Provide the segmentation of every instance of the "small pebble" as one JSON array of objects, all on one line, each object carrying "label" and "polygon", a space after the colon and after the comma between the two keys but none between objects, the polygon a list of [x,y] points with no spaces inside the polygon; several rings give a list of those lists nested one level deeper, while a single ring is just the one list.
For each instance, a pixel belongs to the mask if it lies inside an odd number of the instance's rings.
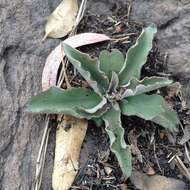
[{"label": "small pebble", "polygon": [[146,172],[146,174],[150,176],[155,175],[156,172],[155,171],[152,167],[149,166]]}]

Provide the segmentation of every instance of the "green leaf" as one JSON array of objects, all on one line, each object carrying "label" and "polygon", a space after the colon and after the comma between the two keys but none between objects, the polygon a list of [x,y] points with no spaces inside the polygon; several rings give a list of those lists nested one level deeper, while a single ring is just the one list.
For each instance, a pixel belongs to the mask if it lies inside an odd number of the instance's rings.
[{"label": "green leaf", "polygon": [[100,68],[108,77],[111,82],[112,72],[113,71],[118,74],[123,66],[124,64],[124,57],[122,53],[118,50],[116,49],[114,49],[110,52],[106,50],[101,51],[99,58],[100,62]]},{"label": "green leaf", "polygon": [[99,118],[93,118],[91,119],[97,127],[99,127],[103,126],[104,123],[101,117]]},{"label": "green leaf", "polygon": [[158,95],[148,95],[142,94],[135,96],[129,97],[121,101],[120,107],[123,114],[129,116],[137,116],[146,120],[150,120],[166,128],[171,130],[175,130],[176,126],[179,122],[176,112],[172,110],[170,110],[165,101],[163,97]]},{"label": "green leaf", "polygon": [[102,101],[94,107],[89,109],[84,109],[85,112],[93,114],[97,112],[97,111],[102,109],[107,103],[107,99],[104,97],[102,97]]},{"label": "green leaf", "polygon": [[63,46],[64,52],[69,60],[78,71],[84,78],[94,90],[96,93],[100,94],[104,94],[107,89],[108,89],[109,83],[107,76],[99,69],[99,63],[97,59],[98,58],[92,59],[90,56],[79,51],[66,44],[63,44]]},{"label": "green leaf", "polygon": [[157,89],[160,88],[167,86],[172,83],[172,80],[166,79],[168,78],[158,77],[145,77],[144,79],[140,81],[136,79],[132,79],[127,87],[126,91],[123,93],[122,98],[128,97],[131,96],[138,95],[143,93],[152,91]]},{"label": "green leaf", "polygon": [[78,118],[91,118],[93,114],[88,114],[84,112],[83,113],[83,109],[89,109],[94,107],[102,101],[101,97],[92,91],[85,88],[72,88],[67,90],[63,90],[59,88],[55,87],[51,87],[51,88],[32,98],[30,102],[28,103],[26,111],[34,113],[38,113],[57,114],[64,114],[71,115]]},{"label": "green leaf", "polygon": [[142,32],[138,39],[137,38],[136,44],[129,49],[126,57],[125,64],[120,73],[119,77],[120,81],[120,85],[123,86],[127,85],[132,78],[140,79],[141,70],[142,66],[146,63],[147,57],[149,53],[149,52],[152,48],[152,43],[154,36],[155,35],[157,31],[156,27],[150,26],[146,28],[142,30]]},{"label": "green leaf", "polygon": [[110,110],[104,115],[103,114],[103,119],[105,123],[106,127],[106,130],[108,134],[110,139],[110,143],[111,151],[115,154],[117,158],[122,171],[125,177],[129,177],[131,174],[132,168],[131,157],[131,153],[129,149],[129,148],[125,142],[124,137],[124,130],[121,124],[121,112],[118,105],[117,106],[113,106],[117,108],[118,109],[113,108]]}]

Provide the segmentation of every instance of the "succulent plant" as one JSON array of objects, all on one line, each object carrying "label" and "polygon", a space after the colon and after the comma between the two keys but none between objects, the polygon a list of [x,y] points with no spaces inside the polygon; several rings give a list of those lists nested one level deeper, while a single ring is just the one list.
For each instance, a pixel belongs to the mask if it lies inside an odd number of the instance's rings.
[{"label": "succulent plant", "polygon": [[163,97],[159,95],[147,95],[146,93],[168,85],[172,83],[172,81],[166,78],[158,77],[147,77],[143,79],[140,79],[142,66],[146,63],[147,57],[152,47],[152,42],[157,30],[155,26],[149,26],[143,30],[136,42],[128,51],[125,60],[123,55],[120,51],[115,49],[110,52],[106,50],[101,52],[99,58],[91,58],[89,55],[82,53],[66,44],[63,45],[64,52],[70,62],[88,83],[91,88],[83,88],[81,87],[64,90],[56,87],[52,87],[46,91],[32,98],[27,107],[28,112],[36,113],[59,114],[64,114],[73,116],[78,118],[97,119],[104,121],[106,132],[109,134],[111,151],[115,154],[117,158],[122,171],[125,177],[129,177],[131,174],[132,168],[130,146],[125,143],[124,136],[124,128],[122,127],[121,114],[129,116],[137,116],[146,120],[150,120],[170,130],[175,130],[178,123],[178,118],[176,113],[168,107]]}]

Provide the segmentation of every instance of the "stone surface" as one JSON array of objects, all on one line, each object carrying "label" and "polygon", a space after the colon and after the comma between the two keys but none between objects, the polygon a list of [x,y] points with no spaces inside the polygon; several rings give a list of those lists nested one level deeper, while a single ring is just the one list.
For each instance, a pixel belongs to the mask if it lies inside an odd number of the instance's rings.
[{"label": "stone surface", "polygon": [[189,83],[190,75],[190,16],[190,0],[133,0],[132,3],[132,10],[131,19],[137,20],[147,24],[151,23],[155,23],[158,27],[158,31],[157,40],[161,51],[168,54],[168,71],[177,77],[179,81],[183,84],[183,88],[184,96],[187,102],[188,106],[190,106],[190,81]]},{"label": "stone surface", "polygon": [[[41,88],[41,75],[44,63],[47,56],[54,47],[58,44],[60,40],[49,39],[43,43],[40,42],[43,36],[44,27],[47,17],[54,9],[61,0],[16,0],[12,1],[0,0],[0,93],[1,91],[0,103],[0,190],[30,190],[34,181],[35,171],[35,163],[42,135],[44,123],[43,118],[36,116],[32,116],[24,112],[24,106],[30,97],[38,93]],[[190,3],[184,1],[164,0],[133,0],[132,18],[144,22],[154,22],[159,25],[158,41],[162,50],[169,52],[169,70],[177,75],[181,74],[181,80],[185,80],[189,78],[190,68],[190,56],[189,51],[190,45],[190,40],[189,36],[190,30]],[[51,190],[51,177],[53,162],[54,136],[54,132],[51,133],[47,159],[44,173],[42,189]],[[91,6],[91,12],[96,13],[97,9],[99,14],[110,14],[113,7],[114,0],[109,0],[109,2],[105,0],[93,0],[95,6]]]},{"label": "stone surface", "polygon": [[131,176],[130,179],[133,184],[137,189],[142,190],[178,190],[187,190],[186,184],[183,181],[174,179],[175,178],[168,178],[164,176],[159,175],[155,175],[149,176],[143,173],[136,171],[134,171]]},{"label": "stone surface", "polygon": [[133,19],[147,23],[155,23],[158,27],[158,33],[157,37],[160,48],[163,52],[167,52],[169,56],[168,65],[169,71],[179,76],[184,77],[188,79],[190,78],[190,39],[189,37],[190,33],[190,3],[188,0],[184,1],[176,0],[150,0],[152,1],[146,0],[136,0],[133,2],[132,19]]},{"label": "stone surface", "polygon": [[41,76],[43,65],[48,54],[55,46],[59,42],[56,40],[48,40],[42,44],[41,40],[43,36],[44,25],[48,16],[57,5],[59,1],[57,0],[23,0],[5,1],[1,0],[0,3],[0,83],[0,90],[1,94],[0,101],[0,106],[1,110],[0,115],[0,189],[3,190],[19,190],[17,189],[27,190],[31,189],[32,183],[34,181],[35,163],[42,133],[43,119],[32,116],[24,112],[24,107],[29,98],[40,90],[41,86]]}]

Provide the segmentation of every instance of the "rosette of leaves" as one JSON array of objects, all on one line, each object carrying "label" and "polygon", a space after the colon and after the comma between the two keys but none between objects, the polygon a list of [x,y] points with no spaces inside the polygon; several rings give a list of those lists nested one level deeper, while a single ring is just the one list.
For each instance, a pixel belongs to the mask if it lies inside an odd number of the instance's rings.
[{"label": "rosette of leaves", "polygon": [[61,89],[56,87],[52,87],[46,91],[32,98],[26,109],[30,112],[36,113],[59,114],[64,114],[73,116],[78,118],[95,119],[103,120],[105,124],[107,133],[110,139],[110,146],[111,150],[116,156],[122,171],[125,177],[129,177],[131,174],[132,168],[130,146],[125,143],[124,136],[124,128],[122,127],[121,114],[129,116],[137,116],[146,120],[150,120],[167,129],[174,130],[178,122],[177,114],[168,107],[163,97],[159,95],[147,95],[146,93],[168,85],[172,83],[172,81],[166,78],[153,76],[140,79],[142,66],[146,63],[147,57],[152,47],[152,42],[157,30],[155,26],[149,26],[143,30],[136,42],[128,51],[125,60],[123,55],[120,51],[115,49],[110,52],[105,50],[101,52],[99,58],[91,58],[89,55],[82,53],[66,44],[63,45],[64,52],[70,62],[88,83],[91,88],[73,88],[66,90]]}]

